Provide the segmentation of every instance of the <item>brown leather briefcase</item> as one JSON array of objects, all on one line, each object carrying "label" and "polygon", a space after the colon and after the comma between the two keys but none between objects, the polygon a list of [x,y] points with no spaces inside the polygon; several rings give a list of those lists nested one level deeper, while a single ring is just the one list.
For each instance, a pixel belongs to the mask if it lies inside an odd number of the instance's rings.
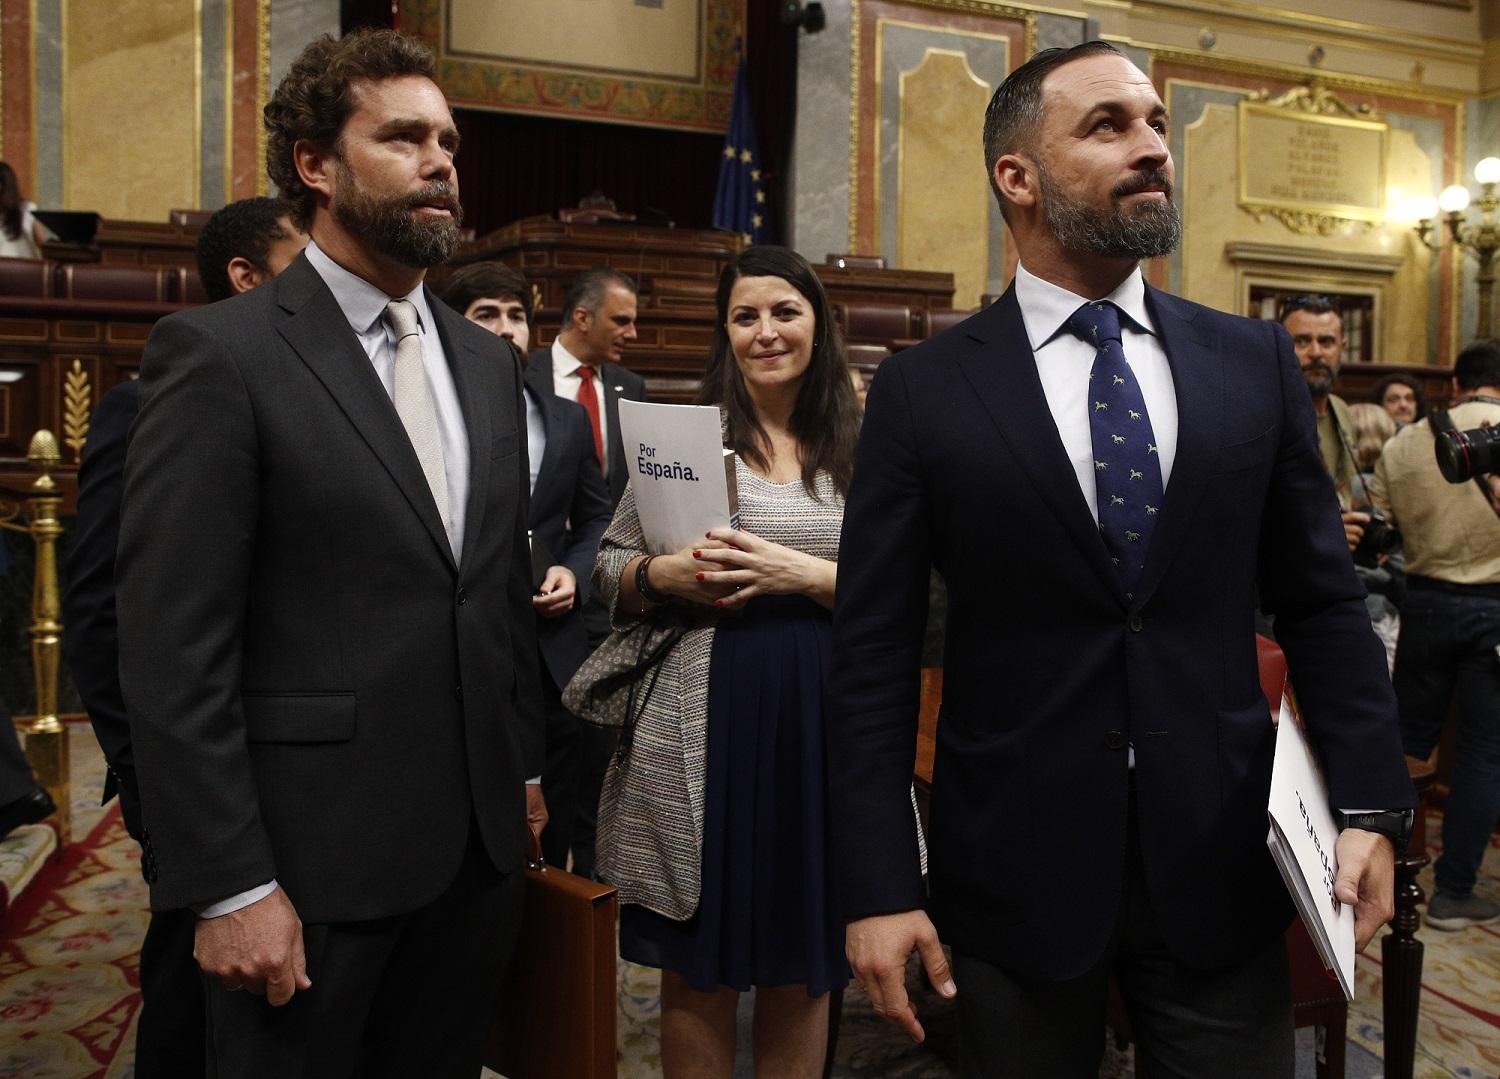
[{"label": "brown leather briefcase", "polygon": [[616,930],[618,901],[616,889],[544,864],[534,832],[528,854],[525,916],[519,945],[503,988],[484,1063],[508,1079],[613,1079],[617,1074]]}]

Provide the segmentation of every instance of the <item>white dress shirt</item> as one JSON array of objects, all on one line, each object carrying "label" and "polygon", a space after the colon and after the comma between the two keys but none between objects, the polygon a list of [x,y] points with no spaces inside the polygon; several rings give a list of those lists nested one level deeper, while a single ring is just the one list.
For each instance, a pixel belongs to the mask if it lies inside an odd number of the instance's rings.
[{"label": "white dress shirt", "polygon": [[[383,318],[386,305],[394,299],[406,299],[415,306],[418,316],[423,363],[435,403],[449,492],[449,515],[444,523],[455,561],[460,561],[468,493],[469,449],[467,431],[452,374],[421,285],[404,297],[393,297],[335,263],[311,241],[305,249],[309,262],[327,285],[371,361],[388,396],[393,394],[396,340]],[[242,909],[271,894],[278,886],[274,880],[196,910],[200,918],[216,918]]]},{"label": "white dress shirt", "polygon": [[[584,364],[561,343],[560,337],[551,344],[554,393],[565,400],[577,402],[582,382],[577,370]],[[598,402],[601,442],[604,448],[604,459],[600,462],[601,470],[607,477],[610,440],[602,367],[595,366],[594,387]]]},{"label": "white dress shirt", "polygon": [[1100,299],[1112,302],[1147,332],[1136,330],[1122,318],[1122,344],[1126,360],[1140,387],[1157,447],[1164,491],[1170,479],[1178,428],[1177,402],[1170,366],[1145,303],[1145,286],[1139,266],[1109,296],[1084,298],[1041,279],[1018,263],[1015,281],[1016,294],[1048,406],[1091,513],[1098,520],[1097,497],[1088,398],[1089,375],[1096,355],[1094,347],[1066,329],[1065,322],[1083,303]]},{"label": "white dress shirt", "polygon": [[528,384],[524,389],[525,413],[530,474],[530,491],[534,494],[536,484],[546,446],[546,429],[539,402],[535,399],[536,391]]},{"label": "white dress shirt", "polygon": [[417,310],[423,363],[434,401],[448,487],[449,517],[444,523],[456,563],[461,560],[469,483],[469,440],[453,377],[421,284],[405,296],[393,297],[334,262],[311,241],[306,248],[308,259],[327,285],[365,350],[388,396],[393,396],[396,339],[383,317],[387,305],[398,298],[410,301]]},{"label": "white dress shirt", "polygon": [[[1035,276],[1018,263],[1015,282],[1016,294],[1047,403],[1089,509],[1097,524],[1098,506],[1089,411],[1088,384],[1097,349],[1069,331],[1064,323],[1083,304],[1099,298],[1113,303],[1147,332],[1140,332],[1121,317],[1122,344],[1126,360],[1140,387],[1158,450],[1164,492],[1170,479],[1178,427],[1178,411],[1170,365],[1145,304],[1144,282],[1139,266],[1111,293],[1103,297],[1082,297]],[[1128,749],[1128,767],[1135,767],[1133,743]]]}]

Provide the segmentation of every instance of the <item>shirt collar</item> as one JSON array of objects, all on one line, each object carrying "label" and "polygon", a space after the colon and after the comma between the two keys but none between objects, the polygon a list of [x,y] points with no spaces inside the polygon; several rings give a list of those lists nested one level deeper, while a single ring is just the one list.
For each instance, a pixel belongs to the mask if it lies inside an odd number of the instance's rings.
[{"label": "shirt collar", "polygon": [[[576,374],[577,369],[585,365],[563,345],[560,336],[551,345],[554,370],[555,374],[566,377]],[[598,367],[593,369],[598,375]]]},{"label": "shirt collar", "polygon": [[310,240],[305,250],[309,261],[328,287],[336,302],[356,333],[362,336],[372,333],[383,316],[386,306],[394,299],[404,299],[410,301],[416,309],[420,327],[424,332],[434,324],[423,286],[419,283],[414,290],[402,297],[390,297],[382,290],[341,266],[319,248],[315,242]]},{"label": "shirt collar", "polygon": [[1033,352],[1037,351],[1064,330],[1064,324],[1079,306],[1093,299],[1103,299],[1115,304],[1143,331],[1155,335],[1156,331],[1145,302],[1145,287],[1142,273],[1139,266],[1107,296],[1100,298],[1080,296],[1036,276],[1018,262],[1015,278],[1016,295]]}]

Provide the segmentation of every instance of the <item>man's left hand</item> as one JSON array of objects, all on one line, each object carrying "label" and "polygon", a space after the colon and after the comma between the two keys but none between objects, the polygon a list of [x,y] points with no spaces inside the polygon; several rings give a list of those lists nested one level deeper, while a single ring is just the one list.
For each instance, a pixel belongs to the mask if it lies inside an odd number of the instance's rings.
[{"label": "man's left hand", "polygon": [[528,825],[539,838],[549,821],[549,816],[540,783],[528,783],[526,787],[526,815]]},{"label": "man's left hand", "polygon": [[1355,943],[1357,952],[1363,950],[1381,926],[1394,916],[1394,846],[1388,838],[1377,833],[1348,827],[1340,833],[1336,848],[1336,857],[1339,868],[1334,888],[1336,898],[1355,907]]},{"label": "man's left hand", "polygon": [[552,619],[560,617],[570,611],[573,607],[576,595],[576,578],[572,571],[560,564],[549,567],[536,595],[532,599],[534,608],[541,617]]}]

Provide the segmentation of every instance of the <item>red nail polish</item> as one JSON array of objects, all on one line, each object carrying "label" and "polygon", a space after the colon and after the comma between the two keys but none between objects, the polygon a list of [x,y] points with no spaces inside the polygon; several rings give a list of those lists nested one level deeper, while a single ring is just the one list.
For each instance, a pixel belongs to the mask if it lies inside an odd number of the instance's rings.
[{"label": "red nail polish", "polygon": [[701,581],[705,580],[705,575],[702,571],[695,574],[697,581]]},{"label": "red nail polish", "polygon": [[701,558],[701,554],[700,550],[695,549],[693,552],[693,557],[696,559]]},{"label": "red nail polish", "polygon": [[711,532],[706,532],[705,534],[705,538],[711,538]]},{"label": "red nail polish", "polygon": [[723,599],[716,599],[713,604],[717,607],[722,607],[723,603]]}]

